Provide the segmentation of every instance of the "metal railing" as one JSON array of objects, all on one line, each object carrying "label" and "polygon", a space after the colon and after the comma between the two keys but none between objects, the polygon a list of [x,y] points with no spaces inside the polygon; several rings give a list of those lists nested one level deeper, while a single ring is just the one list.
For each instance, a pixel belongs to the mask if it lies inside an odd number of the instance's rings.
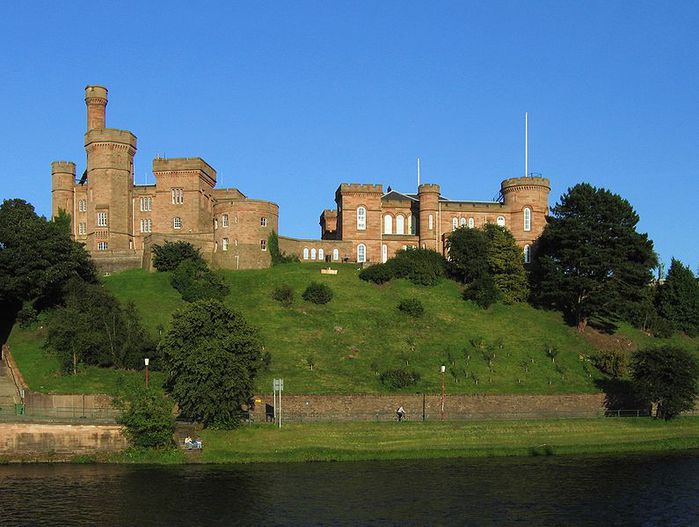
[{"label": "metal railing", "polygon": [[3,408],[0,412],[0,420],[6,422],[11,421],[15,422],[32,421],[59,422],[92,423],[115,423],[120,414],[120,410],[110,407],[86,408],[76,406],[70,407],[54,407],[27,405],[21,404],[14,404],[14,411],[7,411],[13,409]]}]

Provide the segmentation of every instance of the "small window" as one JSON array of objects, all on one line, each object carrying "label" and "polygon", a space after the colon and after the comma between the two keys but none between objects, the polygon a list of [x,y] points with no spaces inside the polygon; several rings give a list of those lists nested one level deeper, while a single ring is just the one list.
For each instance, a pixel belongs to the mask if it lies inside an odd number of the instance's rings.
[{"label": "small window", "polygon": [[263,239],[261,240],[260,241],[260,247],[261,251],[266,251],[267,249],[267,240]]},{"label": "small window", "polygon": [[218,243],[219,242],[215,241],[214,252],[217,252],[218,250]]},{"label": "small window", "polygon": [[141,219],[140,222],[140,232],[143,233],[150,233],[152,230],[152,220],[150,219]]},{"label": "small window", "polygon": [[317,252],[315,248],[312,248],[311,251],[311,260],[316,260],[317,254]]},{"label": "small window", "polygon": [[357,261],[358,263],[362,263],[366,262],[366,246],[363,244],[359,244],[357,247]]},{"label": "small window", "polygon": [[308,260],[309,258],[309,250],[308,248],[304,248],[303,251],[303,258],[304,260]]},{"label": "small window", "polygon": [[265,217],[261,217],[260,220],[260,226],[265,227],[267,226],[267,218]]},{"label": "small window", "polygon": [[386,263],[386,262],[388,258],[388,248],[386,244],[382,244],[382,263]]},{"label": "small window", "polygon": [[140,210],[143,212],[147,212],[152,210],[152,198],[150,197],[141,197],[140,200]]},{"label": "small window", "polygon": [[357,208],[357,230],[366,230],[366,208],[362,206],[361,206]]},{"label": "small window", "polygon": [[173,220],[173,228],[176,229],[181,229],[182,227],[182,221],[180,217],[175,217]]},{"label": "small window", "polygon": [[527,207],[528,208],[524,208],[523,213],[523,220],[524,226],[523,224],[524,231],[530,231],[531,229],[531,209]]},{"label": "small window", "polygon": [[396,234],[401,235],[405,234],[405,223],[404,216],[400,215],[396,216]]},{"label": "small window", "polygon": [[97,215],[97,226],[100,227],[107,227],[108,225],[108,216],[107,212],[98,212]]},{"label": "small window", "polygon": [[384,215],[384,234],[392,234],[392,216],[388,215]]},{"label": "small window", "polygon": [[218,219],[216,218],[214,218],[214,228],[215,230],[218,229]]},{"label": "small window", "polygon": [[462,217],[461,219],[460,217],[459,223],[460,227],[465,227],[467,222],[466,223],[466,218]]},{"label": "small window", "polygon": [[428,217],[428,230],[433,230],[434,225],[432,224],[434,223],[433,216],[431,213]]},{"label": "small window", "polygon": [[172,204],[183,204],[184,202],[184,189],[180,188],[172,188],[171,191]]},{"label": "small window", "polygon": [[505,221],[505,217],[503,216],[498,216],[496,221],[498,226],[505,227],[506,222]]},{"label": "small window", "polygon": [[86,223],[84,222],[80,222],[78,226],[78,234],[81,235],[86,235]]},{"label": "small window", "polygon": [[523,250],[524,258],[524,263],[527,264],[531,263],[531,248],[528,244],[524,246],[524,252]]},{"label": "small window", "polygon": [[473,217],[469,217],[471,218],[468,218],[468,228],[474,228],[475,226],[475,220]]},{"label": "small window", "polygon": [[87,208],[87,202],[85,199],[81,199],[78,203],[80,212],[86,212]]},{"label": "small window", "polygon": [[222,251],[228,251],[229,245],[229,239],[227,238],[223,238],[222,243]]},{"label": "small window", "polygon": [[453,231],[457,229],[458,227],[458,220],[455,216],[453,219],[452,217],[452,229]]},{"label": "small window", "polygon": [[339,260],[339,250],[337,249],[333,249],[332,253],[332,257],[333,261],[335,261]]},{"label": "small window", "polygon": [[222,217],[222,225],[224,228],[229,227],[229,215],[227,214],[223,214]]},{"label": "small window", "polygon": [[108,242],[103,241],[99,241],[101,242],[98,242],[98,249],[99,251],[103,251],[108,250]]},{"label": "small window", "polygon": [[318,260],[324,261],[324,249],[320,248],[319,250],[318,248]]}]

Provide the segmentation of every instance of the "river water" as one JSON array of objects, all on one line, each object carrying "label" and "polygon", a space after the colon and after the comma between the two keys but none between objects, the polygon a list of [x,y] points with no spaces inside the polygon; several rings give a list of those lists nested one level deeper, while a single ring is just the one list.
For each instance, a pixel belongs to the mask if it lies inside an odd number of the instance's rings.
[{"label": "river water", "polygon": [[0,522],[1,526],[34,525],[181,525],[195,527],[209,525],[348,525],[599,526],[699,526],[699,453],[685,454],[606,457],[566,457],[285,464],[153,466],[79,465],[0,465]]}]

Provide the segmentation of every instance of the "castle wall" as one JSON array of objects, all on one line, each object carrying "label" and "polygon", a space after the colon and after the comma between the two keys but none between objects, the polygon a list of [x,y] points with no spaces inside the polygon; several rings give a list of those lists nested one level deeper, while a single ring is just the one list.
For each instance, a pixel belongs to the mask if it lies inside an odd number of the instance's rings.
[{"label": "castle wall", "polygon": [[[279,236],[279,243],[280,251],[284,254],[291,255],[295,255],[303,262],[310,262],[327,261],[329,257],[331,262],[345,262],[354,261],[352,256],[354,249],[354,245],[352,241],[333,240],[297,239]],[[323,258],[318,257],[322,248],[323,254]],[[315,259],[313,256],[315,249]],[[337,258],[334,257],[336,251]]]},{"label": "castle wall", "polygon": [[[338,223],[341,239],[353,242],[353,249],[350,260],[357,261],[358,245],[363,244],[366,248],[366,262],[371,263],[381,262],[381,240],[382,218],[381,196],[383,195],[382,185],[341,184],[336,193],[336,199],[338,207]],[[364,207],[366,211],[366,229],[358,229],[357,220],[357,211],[358,207]]]}]

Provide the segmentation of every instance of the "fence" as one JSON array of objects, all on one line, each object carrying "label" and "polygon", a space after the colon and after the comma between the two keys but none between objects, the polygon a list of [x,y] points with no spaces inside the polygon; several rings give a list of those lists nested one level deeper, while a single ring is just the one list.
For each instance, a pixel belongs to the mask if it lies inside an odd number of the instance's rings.
[{"label": "fence", "polygon": [[43,406],[16,404],[13,412],[4,411],[0,412],[0,420],[13,422],[32,421],[71,423],[115,423],[121,412],[113,407],[98,408],[87,408],[75,406],[67,407]]}]

